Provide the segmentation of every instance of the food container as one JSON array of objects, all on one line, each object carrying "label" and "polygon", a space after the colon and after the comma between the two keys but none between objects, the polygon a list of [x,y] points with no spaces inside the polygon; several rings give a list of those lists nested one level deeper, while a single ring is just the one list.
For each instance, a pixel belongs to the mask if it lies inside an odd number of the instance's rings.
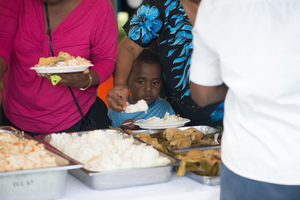
[{"label": "food container", "polygon": [[[50,149],[45,146],[46,151],[51,155],[55,157],[58,167],[41,168],[31,169],[0,172],[0,199],[2,200],[21,199],[36,200],[57,199],[62,197],[64,193],[66,182],[67,174],[68,170],[73,169],[80,168],[84,165],[64,155],[57,151]],[[35,139],[30,136],[12,127],[6,126],[0,127],[0,132],[5,132],[23,137],[27,139]]]},{"label": "food container", "polygon": [[[185,176],[186,176],[202,184],[209,185],[219,185],[220,183],[220,176],[202,176],[195,173],[191,171],[187,170]],[[180,127],[179,129],[183,131],[184,130],[193,127],[205,134],[205,138],[206,137],[214,138],[217,133],[219,143],[220,142],[222,135],[222,131],[218,129],[208,126],[186,126],[184,127]],[[221,144],[217,145],[205,146],[200,146],[182,149],[175,149],[168,152],[168,154],[172,155],[173,156],[180,152],[185,153],[186,153],[193,149],[194,150],[200,150],[202,151],[210,149],[216,149],[221,148]],[[157,130],[150,130],[146,129],[148,130],[136,130],[132,131],[133,133],[138,134],[144,132],[145,132],[151,135],[151,137],[156,137],[160,138],[162,137],[162,133],[165,129]]]},{"label": "food container", "polygon": [[[164,153],[157,150],[161,156],[167,157],[170,161],[169,165],[163,166],[145,168],[127,169],[101,172],[91,171],[83,168],[71,170],[68,172],[88,186],[93,189],[98,190],[105,190],[112,189],[129,187],[166,182],[170,180],[173,167],[179,165],[179,160],[169,155]],[[51,134],[39,139],[48,146],[52,146],[48,143],[51,139]],[[108,129],[102,131],[113,131],[123,135],[123,137],[133,137],[119,130]],[[88,131],[84,132],[76,132],[80,135],[89,133]],[[135,138],[135,144],[143,143]]]},{"label": "food container", "polygon": [[[181,130],[184,130],[192,127],[197,129],[202,132],[206,135],[212,135],[217,133],[221,134],[222,132],[221,130],[213,127],[202,125],[198,125],[200,126],[191,126],[177,127]],[[140,133],[145,132],[151,135],[152,134],[162,133],[166,128],[162,129],[147,129],[133,130],[132,132],[136,133],[136,134]]]},{"label": "food container", "polygon": [[[209,185],[219,185],[220,183],[220,176],[202,176],[195,173],[189,170],[187,170],[185,176],[190,178],[202,184]],[[203,151],[211,149],[217,149],[222,148],[219,146],[213,146],[209,147],[205,147],[193,148],[193,150],[199,150]],[[181,152],[186,153],[190,151],[192,149],[179,149],[181,150],[176,150],[176,152]]]},{"label": "food container", "polygon": [[[178,128],[182,131],[185,130],[189,128],[195,128],[203,133],[204,133],[204,138],[210,138],[215,139],[215,135],[216,136],[218,137],[216,138],[219,143],[218,145],[212,145],[206,146],[208,145],[202,146],[197,146],[197,144],[191,144],[193,145],[189,148],[186,149],[197,148],[202,148],[213,146],[221,147],[220,146],[222,134],[222,130],[214,128],[209,126],[200,125],[198,126],[190,126],[180,127]],[[144,132],[149,134],[150,136],[154,138],[159,138],[157,139],[162,142],[159,143],[163,143],[168,144],[163,141],[167,139],[164,139],[162,135],[162,134],[165,129],[155,130],[150,129],[146,129],[144,130],[135,130],[131,131],[136,134],[138,134]],[[183,149],[173,149],[172,151],[176,152],[181,150]],[[183,150],[185,150],[184,148]]]},{"label": "food container", "polygon": [[184,175],[192,179],[197,182],[201,183],[202,184],[214,186],[212,185],[220,185],[220,176],[201,176],[192,172],[193,171],[186,171],[186,175]]}]

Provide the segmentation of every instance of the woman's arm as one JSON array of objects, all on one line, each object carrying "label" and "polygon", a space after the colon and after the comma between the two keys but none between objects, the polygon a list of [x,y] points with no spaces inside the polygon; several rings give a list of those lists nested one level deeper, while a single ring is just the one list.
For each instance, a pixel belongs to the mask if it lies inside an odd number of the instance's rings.
[{"label": "woman's arm", "polygon": [[108,93],[106,99],[110,108],[118,112],[123,111],[126,109],[128,98],[128,91],[127,80],[129,76],[133,62],[136,59],[143,49],[144,48],[138,45],[129,38],[126,35],[123,40],[120,43],[118,47],[117,60],[116,66],[114,74],[114,86]]},{"label": "woman's arm", "polygon": [[125,36],[118,46],[117,61],[115,70],[114,75],[114,86],[121,85],[127,85],[127,80],[129,76],[133,62],[136,59],[143,49],[143,47],[141,47],[130,39],[128,36]]},{"label": "woman's arm", "polygon": [[4,74],[6,70],[7,66],[5,61],[3,57],[1,55],[0,58],[0,81],[1,81]]},{"label": "woman's arm", "polygon": [[224,100],[228,89],[228,87],[224,84],[217,86],[204,86],[196,84],[191,81],[190,84],[191,95],[194,102],[200,106],[200,107],[204,107],[210,104],[218,102]]},{"label": "woman's arm", "polygon": [[[1,81],[4,74],[6,70],[7,66],[5,61],[3,57],[1,55],[0,58],[0,81]],[[0,88],[0,100],[2,97],[2,93]]]}]

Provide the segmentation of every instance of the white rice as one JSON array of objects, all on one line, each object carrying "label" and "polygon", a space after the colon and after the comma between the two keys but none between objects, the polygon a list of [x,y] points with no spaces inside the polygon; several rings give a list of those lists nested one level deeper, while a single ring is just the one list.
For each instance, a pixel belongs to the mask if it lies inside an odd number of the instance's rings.
[{"label": "white rice", "polygon": [[51,139],[50,144],[69,156],[84,164],[84,168],[93,171],[110,171],[122,169],[143,168],[147,167],[162,166],[169,164],[170,160],[166,157],[160,156],[158,151],[151,146],[142,143],[138,145],[134,143],[133,137],[125,138],[116,131],[110,131],[96,130],[80,136],[76,133],[68,134],[64,133],[58,134],[51,134]]},{"label": "white rice", "polygon": [[139,100],[136,104],[134,104],[127,106],[125,111],[126,113],[130,113],[144,111],[146,112],[148,110],[148,106],[145,100],[141,99],[143,100]]},{"label": "white rice", "polygon": [[170,124],[175,123],[182,122],[184,119],[180,117],[178,117],[175,115],[171,115],[167,112],[164,117],[165,118],[154,117],[150,118],[150,119],[145,121],[145,124]]}]

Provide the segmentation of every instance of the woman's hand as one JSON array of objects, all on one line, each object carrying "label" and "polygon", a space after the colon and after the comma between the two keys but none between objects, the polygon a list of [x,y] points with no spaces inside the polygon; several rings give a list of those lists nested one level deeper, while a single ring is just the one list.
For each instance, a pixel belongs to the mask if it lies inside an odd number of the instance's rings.
[{"label": "woman's hand", "polygon": [[144,47],[142,47],[137,44],[127,36],[125,36],[120,43],[118,47],[117,61],[113,79],[114,83],[114,87],[108,92],[106,99],[108,103],[109,108],[118,112],[125,111],[127,105],[129,105],[128,100],[128,90],[127,81],[134,61],[142,51]]},{"label": "woman's hand", "polygon": [[90,81],[89,75],[90,71],[88,69],[83,72],[69,73],[50,74],[37,74],[42,77],[43,77],[48,80],[51,81],[51,75],[57,75],[61,77],[62,79],[57,83],[65,86],[70,86],[80,88],[84,88],[89,85]]},{"label": "woman's hand", "polygon": [[127,106],[129,105],[128,100],[128,86],[122,85],[116,85],[118,86],[114,86],[108,93],[106,98],[109,108],[118,112],[125,111]]}]

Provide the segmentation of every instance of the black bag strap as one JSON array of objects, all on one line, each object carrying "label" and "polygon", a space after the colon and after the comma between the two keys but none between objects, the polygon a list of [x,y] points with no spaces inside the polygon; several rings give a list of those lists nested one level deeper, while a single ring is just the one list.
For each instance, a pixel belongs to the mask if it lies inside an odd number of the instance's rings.
[{"label": "black bag strap", "polygon": [[54,55],[52,40],[50,27],[49,18],[48,7],[47,3],[44,3],[45,7],[46,17],[48,26],[49,34],[50,47],[52,55],[53,57]]},{"label": "black bag strap", "polygon": [[[44,3],[46,15],[47,22],[48,26],[49,34],[49,39],[50,45],[52,56],[54,56],[54,54],[52,40],[50,27],[49,18],[48,7],[47,3]],[[82,119],[84,123],[85,129],[87,128],[87,123],[85,118],[80,107],[76,98],[70,86],[69,85],[69,89],[71,93],[77,107],[81,115]]]}]

